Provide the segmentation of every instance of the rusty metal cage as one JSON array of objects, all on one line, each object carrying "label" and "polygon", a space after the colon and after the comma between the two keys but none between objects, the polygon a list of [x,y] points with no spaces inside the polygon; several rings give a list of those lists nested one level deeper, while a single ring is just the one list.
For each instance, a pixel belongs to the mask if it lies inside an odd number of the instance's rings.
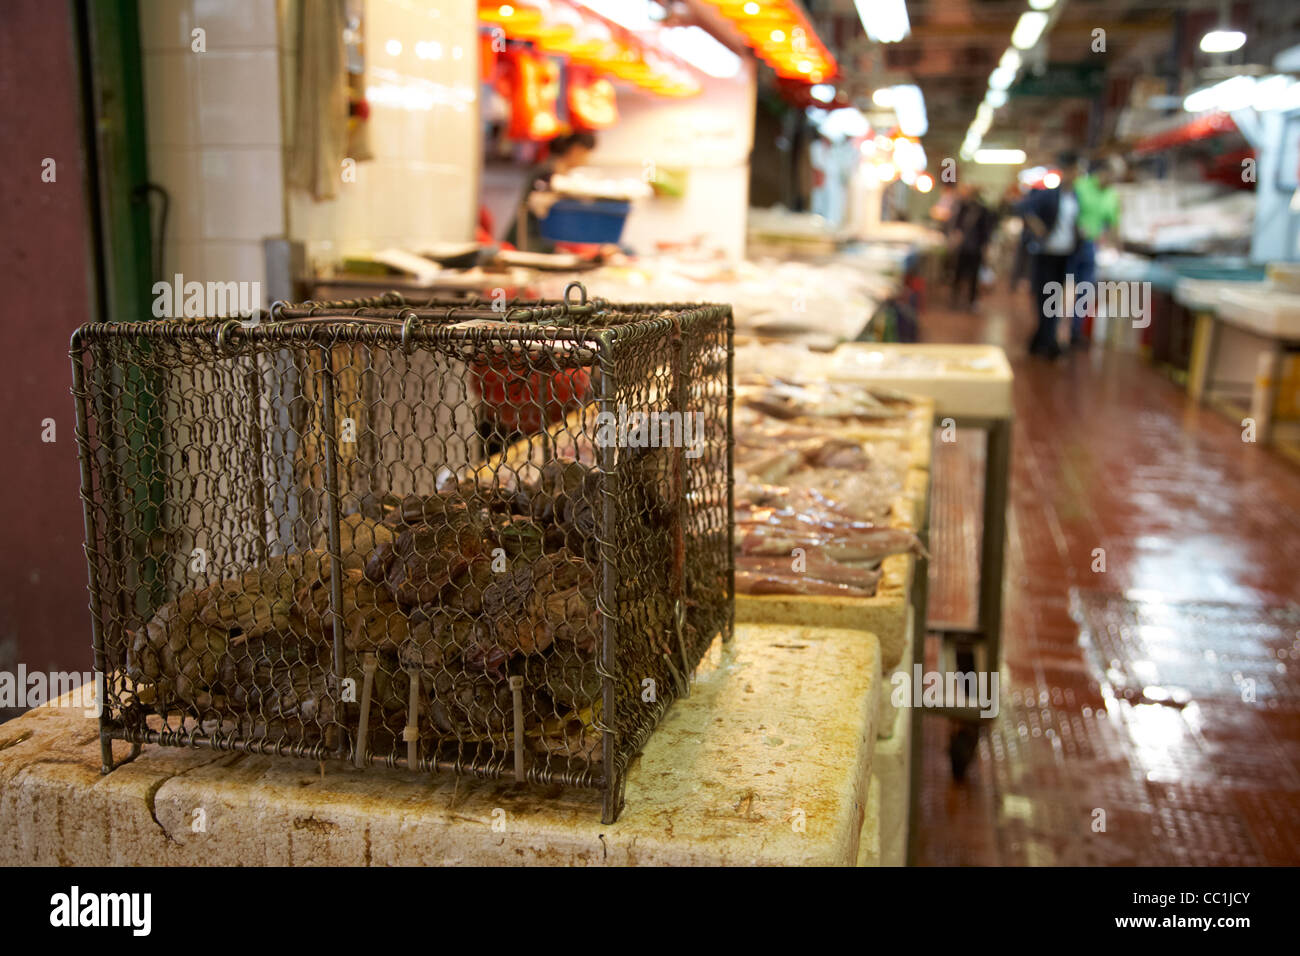
[{"label": "rusty metal cage", "polygon": [[559,301],[432,301],[412,307],[398,296],[274,307],[256,319],[93,324],[77,330],[71,345],[96,671],[103,676],[101,736],[104,772],[113,770],[112,740],[280,755],[599,789],[606,823],[621,810],[626,770],[714,640],[732,634],[732,320],[728,305],[610,304],[578,290]]}]

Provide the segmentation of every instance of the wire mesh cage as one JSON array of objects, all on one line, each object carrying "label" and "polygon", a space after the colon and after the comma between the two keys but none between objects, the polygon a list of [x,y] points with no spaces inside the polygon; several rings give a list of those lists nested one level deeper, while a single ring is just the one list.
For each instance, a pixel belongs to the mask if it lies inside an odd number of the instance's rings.
[{"label": "wire mesh cage", "polygon": [[258,319],[86,325],[73,336],[72,353],[96,670],[104,676],[101,741],[105,773],[113,769],[112,741],[235,750],[599,789],[606,823],[621,810],[626,770],[715,638],[732,633],[731,310],[719,305],[610,304],[578,290],[559,301],[433,301],[413,307],[397,296],[276,307]]}]

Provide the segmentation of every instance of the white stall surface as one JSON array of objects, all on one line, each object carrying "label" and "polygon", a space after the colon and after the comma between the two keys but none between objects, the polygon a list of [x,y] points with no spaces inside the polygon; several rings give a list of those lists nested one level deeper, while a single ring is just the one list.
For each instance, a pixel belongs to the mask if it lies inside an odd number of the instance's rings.
[{"label": "white stall surface", "polygon": [[1003,350],[997,346],[872,343],[847,343],[839,347],[832,356],[828,375],[834,380],[859,382],[893,388],[910,393],[928,396],[936,400],[936,415],[999,418],[1012,418],[1012,375],[1010,365]]},{"label": "white stall surface", "polygon": [[1221,290],[1218,297],[1218,311],[1222,320],[1268,338],[1288,340],[1300,340],[1300,294],[1277,291],[1260,282],[1251,288]]},{"label": "white stall surface", "polygon": [[1266,283],[1213,279],[1180,278],[1175,285],[1174,298],[1177,303],[1192,311],[1215,311],[1219,308],[1221,293],[1233,291],[1250,291],[1266,288]]}]

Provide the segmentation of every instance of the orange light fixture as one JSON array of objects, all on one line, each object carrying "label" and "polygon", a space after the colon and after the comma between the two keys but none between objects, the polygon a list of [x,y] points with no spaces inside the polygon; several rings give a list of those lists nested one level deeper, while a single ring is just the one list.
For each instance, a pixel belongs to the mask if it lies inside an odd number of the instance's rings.
[{"label": "orange light fixture", "polygon": [[628,30],[569,0],[525,0],[521,3],[506,3],[478,0],[478,15],[481,23],[504,32],[508,39],[531,44],[538,53],[567,57],[572,65],[591,70],[597,74],[616,78],[665,96],[691,96],[700,92],[701,86],[675,57],[646,37]]},{"label": "orange light fixture", "polygon": [[525,2],[516,2],[504,3],[479,1],[478,12],[480,21],[501,27],[505,31],[507,36],[514,36],[524,31],[535,29],[541,25],[543,18],[542,11],[535,5]]},{"label": "orange light fixture", "polygon": [[703,0],[724,16],[745,39],[751,48],[782,78],[813,84],[825,82],[837,76],[838,65],[829,51],[818,37],[797,0]]}]

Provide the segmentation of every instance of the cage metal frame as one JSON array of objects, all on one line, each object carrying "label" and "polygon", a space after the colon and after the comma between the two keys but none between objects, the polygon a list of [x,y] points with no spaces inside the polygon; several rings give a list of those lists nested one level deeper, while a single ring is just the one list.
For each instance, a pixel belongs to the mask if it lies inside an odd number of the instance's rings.
[{"label": "cage metal frame", "polygon": [[[689,692],[690,676],[718,633],[725,642],[734,633],[733,321],[730,306],[687,303],[614,303],[588,298],[580,283],[570,283],[561,300],[432,299],[412,304],[399,293],[333,302],[277,303],[251,321],[234,319],[88,324],[76,330],[70,342],[95,666],[102,692],[99,725],[103,774],[115,769],[112,740],[130,741],[134,760],[144,743],[349,761],[360,767],[375,764],[472,775],[593,788],[602,792],[602,822],[613,823],[622,809],[627,768],[676,698]],[[681,592],[674,595],[673,614],[682,671],[665,655],[672,679],[665,681],[649,718],[620,734],[617,723],[620,635],[617,613],[618,561],[611,529],[619,519],[617,448],[607,444],[596,449],[600,478],[599,589],[596,604],[601,626],[596,668],[601,680],[600,761],[598,770],[550,773],[524,765],[518,678],[510,678],[515,703],[513,769],[505,757],[467,766],[462,761],[417,757],[415,743],[408,744],[407,756],[369,752],[366,735],[367,703],[357,730],[308,744],[193,729],[153,730],[127,719],[119,694],[109,690],[109,673],[122,664],[109,645],[109,631],[125,623],[114,619],[116,595],[102,571],[134,561],[126,542],[105,526],[123,493],[113,462],[122,450],[103,443],[103,418],[114,413],[93,379],[97,375],[132,375],[131,370],[102,368],[99,352],[112,342],[136,341],[145,352],[162,343],[210,344],[213,361],[271,349],[319,353],[322,360],[319,408],[324,450],[324,518],[328,543],[331,692],[343,678],[345,651],[340,524],[338,425],[336,418],[334,348],[342,344],[407,353],[430,348],[460,348],[467,356],[492,348],[548,350],[563,345],[600,373],[593,407],[614,414],[619,382],[616,357],[619,347],[637,338],[660,339],[677,347],[669,359],[673,380],[673,401],[683,408],[682,330],[711,329],[725,345],[725,453],[725,540],[717,543],[726,580],[715,631],[689,649],[682,633],[686,612]],[[263,560],[274,532],[266,528],[267,504],[264,497],[254,502],[260,526],[257,536]],[[255,421],[251,438],[260,464],[271,450]],[[679,485],[677,534],[682,535],[685,488]],[[676,449],[676,468],[683,468],[683,449]]]}]

